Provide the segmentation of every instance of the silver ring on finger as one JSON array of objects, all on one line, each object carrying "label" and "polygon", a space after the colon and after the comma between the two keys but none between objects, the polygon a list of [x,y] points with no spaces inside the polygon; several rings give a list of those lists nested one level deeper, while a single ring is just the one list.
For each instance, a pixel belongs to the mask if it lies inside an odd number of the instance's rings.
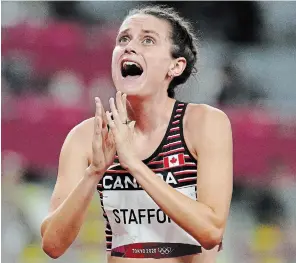
[{"label": "silver ring on finger", "polygon": [[131,120],[126,120],[123,124],[127,125],[133,121]]}]

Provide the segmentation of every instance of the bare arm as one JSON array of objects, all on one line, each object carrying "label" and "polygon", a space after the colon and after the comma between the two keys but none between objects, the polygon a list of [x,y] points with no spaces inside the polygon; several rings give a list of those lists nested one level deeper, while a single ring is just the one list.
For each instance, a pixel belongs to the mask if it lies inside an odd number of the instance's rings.
[{"label": "bare arm", "polygon": [[41,228],[43,250],[51,257],[56,258],[63,254],[72,243],[76,237],[82,224],[85,213],[95,191],[96,185],[99,179],[98,177],[92,175],[87,169],[88,165],[87,161],[87,157],[83,150],[81,143],[78,139],[80,136],[77,126],[67,137],[61,151],[59,164],[59,168],[57,180],[51,201],[49,216],[43,221]]},{"label": "bare arm", "polygon": [[[100,180],[108,166],[113,161],[112,157],[115,153],[115,149],[110,150],[103,142],[102,137],[103,132],[102,117],[102,109],[98,110],[98,103],[96,113],[96,117],[94,121],[90,120],[83,126],[91,125],[94,129],[93,141],[86,141],[90,134],[88,131],[93,129],[85,129],[85,127],[77,126],[69,133],[61,150],[57,182],[52,197],[49,216],[43,222],[41,227],[42,243],[43,249],[51,258],[56,258],[62,255],[68,248],[76,238],[82,225],[86,212],[94,193],[95,193],[97,184]],[[88,164],[87,147],[92,147],[92,160],[89,167]]]},{"label": "bare arm", "polygon": [[200,138],[194,144],[198,153],[198,181],[197,185],[198,201],[193,200],[174,189],[158,177],[144,164],[140,161],[133,161],[128,166],[129,171],[165,213],[181,227],[196,239],[206,249],[212,249],[221,242],[228,215],[232,193],[232,144],[231,125],[226,115],[220,111],[211,109],[206,111],[200,123],[195,123],[200,126],[198,137]]}]

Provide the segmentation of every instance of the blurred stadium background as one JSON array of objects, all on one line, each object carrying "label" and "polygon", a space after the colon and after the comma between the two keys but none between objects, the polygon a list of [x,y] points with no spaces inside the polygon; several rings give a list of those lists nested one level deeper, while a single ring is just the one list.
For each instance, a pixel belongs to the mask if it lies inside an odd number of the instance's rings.
[{"label": "blurred stadium background", "polygon": [[[189,102],[206,103],[222,109],[230,116],[233,127],[235,164],[234,169],[235,182],[232,206],[224,241],[224,251],[220,253],[217,263],[296,263],[296,87],[296,2],[249,2],[161,2],[176,8],[193,22],[201,44],[198,66],[199,74],[177,91],[177,98]],[[40,245],[40,223],[46,215],[56,176],[59,152],[68,130],[94,113],[93,96],[100,96],[108,109],[107,100],[114,92],[110,75],[110,66],[115,34],[121,20],[128,10],[140,2],[116,2],[28,2],[2,1],[1,25],[2,33],[1,77],[2,115],[2,263],[48,263],[53,261],[42,252]],[[88,217],[79,236],[67,253],[54,262],[63,263],[93,263],[104,262],[104,227],[97,195],[90,207]]]}]

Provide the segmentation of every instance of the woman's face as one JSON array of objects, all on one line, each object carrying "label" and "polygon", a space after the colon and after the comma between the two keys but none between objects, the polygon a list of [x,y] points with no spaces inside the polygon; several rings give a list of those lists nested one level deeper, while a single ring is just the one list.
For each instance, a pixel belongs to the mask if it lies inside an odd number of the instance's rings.
[{"label": "woman's face", "polygon": [[[138,14],[127,18],[121,25],[116,41],[116,45],[113,52],[112,63],[112,76],[116,89],[121,91],[129,95],[138,95],[145,96],[157,93],[160,90],[165,88],[168,83],[168,73],[170,69],[174,64],[174,60],[171,56],[171,45],[170,32],[171,28],[168,22],[162,20],[150,15],[142,15]],[[131,74],[131,68],[135,67],[134,62],[139,69],[135,68]]]}]

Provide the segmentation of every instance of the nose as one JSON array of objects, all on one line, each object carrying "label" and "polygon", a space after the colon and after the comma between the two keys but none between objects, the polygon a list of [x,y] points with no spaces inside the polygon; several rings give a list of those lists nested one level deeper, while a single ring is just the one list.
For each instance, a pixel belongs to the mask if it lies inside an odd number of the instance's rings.
[{"label": "nose", "polygon": [[136,52],[133,48],[129,47],[126,47],[125,52],[125,53],[130,54],[132,53],[136,54]]},{"label": "nose", "polygon": [[125,48],[125,53],[130,54],[132,53],[137,54],[137,53],[134,46],[135,46],[131,40]]}]

